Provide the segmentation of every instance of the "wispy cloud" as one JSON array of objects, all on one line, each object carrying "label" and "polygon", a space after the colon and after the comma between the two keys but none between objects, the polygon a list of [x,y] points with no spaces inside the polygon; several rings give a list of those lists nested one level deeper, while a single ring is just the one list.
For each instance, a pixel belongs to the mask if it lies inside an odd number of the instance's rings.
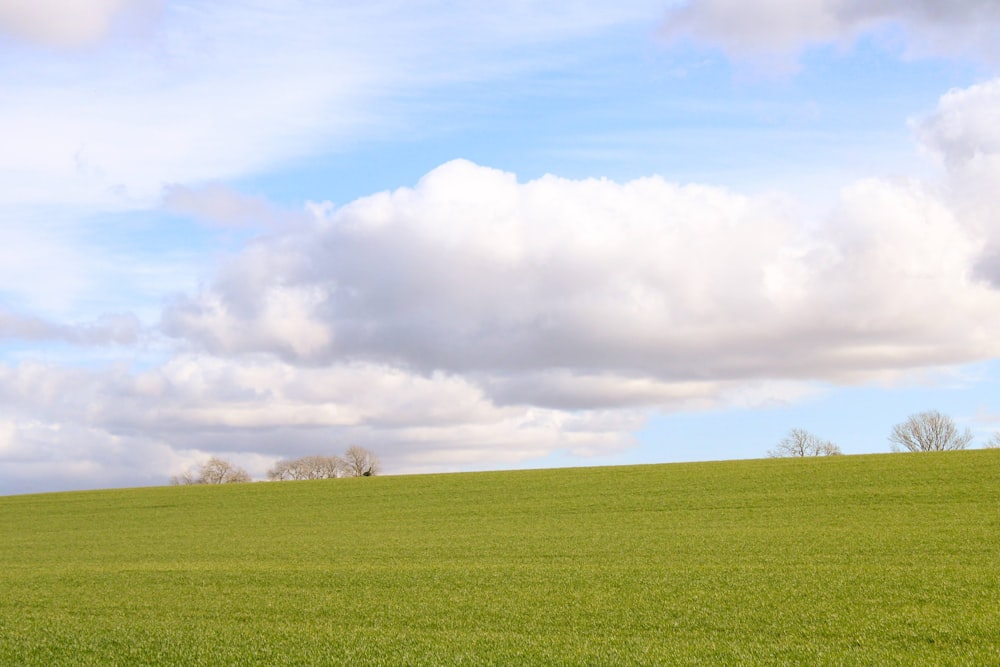
[{"label": "wispy cloud", "polygon": [[965,0],[948,2],[900,0],[770,0],[758,2],[742,2],[738,0],[691,0],[668,10],[663,33],[670,40],[689,39],[698,44],[720,48],[736,59],[748,59],[760,65],[786,71],[797,69],[797,58],[805,48],[823,45],[849,46],[862,35],[871,35],[907,57],[942,56],[959,56],[996,63],[1000,57],[996,36],[1000,21],[1000,6],[991,0]]},{"label": "wispy cloud", "polygon": [[172,213],[193,218],[206,224],[226,228],[257,228],[275,223],[282,218],[292,217],[290,213],[275,206],[262,197],[243,194],[219,183],[213,183],[205,186],[193,187],[181,185],[169,185],[164,189],[163,206]]},{"label": "wispy cloud", "polygon": [[47,341],[56,341],[82,345],[107,345],[111,344],[130,345],[137,343],[143,327],[133,314],[107,314],[93,322],[70,325],[60,324],[37,317],[24,315],[0,310],[0,340],[9,339],[38,342]]},{"label": "wispy cloud", "polygon": [[[0,172],[7,174],[0,185],[0,202],[128,208],[154,206],[164,184],[192,185],[243,176],[334,149],[367,134],[381,134],[406,112],[407,97],[426,88],[473,80],[481,81],[549,67],[546,49],[555,41],[579,37],[627,21],[650,20],[652,1],[640,0],[608,7],[587,1],[562,10],[546,3],[528,3],[515,13],[486,3],[469,3],[443,10],[439,2],[409,3],[384,0],[359,6],[307,2],[295,11],[284,11],[284,2],[170,2],[149,41],[129,45],[127,49],[48,57],[45,67],[29,73],[9,62],[0,67],[6,89],[0,111]],[[81,5],[95,21],[109,21],[128,4],[110,0]],[[41,23],[76,25],[71,14],[31,9]]]}]

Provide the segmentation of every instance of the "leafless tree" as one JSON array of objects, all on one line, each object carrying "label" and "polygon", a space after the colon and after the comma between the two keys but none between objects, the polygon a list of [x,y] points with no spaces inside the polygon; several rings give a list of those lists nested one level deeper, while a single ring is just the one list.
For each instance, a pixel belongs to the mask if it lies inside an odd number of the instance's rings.
[{"label": "leafless tree", "polygon": [[268,472],[268,478],[274,481],[320,479],[330,479],[344,476],[346,467],[342,458],[335,456],[307,456],[298,459],[278,461]]},{"label": "leafless tree", "polygon": [[251,482],[252,479],[247,471],[234,465],[227,461],[216,457],[211,457],[209,460],[185,472],[171,478],[171,483],[176,485],[199,484],[217,484]]},{"label": "leafless tree", "polygon": [[193,468],[176,475],[172,476],[170,481],[172,485],[187,485],[200,483],[197,481],[197,473]]},{"label": "leafless tree", "polygon": [[986,448],[1000,448],[1000,431],[996,431],[991,437],[984,446]]},{"label": "leafless tree", "polygon": [[297,464],[297,460],[279,460],[267,473],[268,479],[272,481],[283,481],[300,479],[299,472]]},{"label": "leafless tree", "polygon": [[960,432],[953,419],[937,411],[928,411],[910,416],[905,422],[895,425],[889,437],[894,452],[903,449],[911,452],[955,450],[965,449],[974,437],[968,428]]},{"label": "leafless tree", "polygon": [[836,444],[822,439],[802,429],[793,428],[778,444],[774,449],[768,451],[768,457],[796,457],[837,455],[842,453],[840,449]]},{"label": "leafless tree", "polygon": [[380,465],[378,457],[373,453],[368,450],[358,446],[351,446],[346,452],[344,456],[345,469],[348,476],[356,477],[377,475],[380,471]]}]

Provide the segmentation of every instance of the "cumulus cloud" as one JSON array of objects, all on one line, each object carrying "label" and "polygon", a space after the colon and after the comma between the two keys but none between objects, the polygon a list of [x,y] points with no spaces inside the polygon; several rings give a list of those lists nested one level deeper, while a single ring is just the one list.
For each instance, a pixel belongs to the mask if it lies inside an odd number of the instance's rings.
[{"label": "cumulus cloud", "polygon": [[844,190],[837,211],[810,227],[781,198],[744,196],[720,188],[678,185],[653,177],[620,184],[604,180],[573,181],[550,176],[520,184],[514,175],[457,160],[432,171],[415,186],[359,199],[296,233],[256,242],[224,269],[210,289],[170,306],[164,317],[164,330],[212,354],[231,356],[265,353],[300,366],[324,366],[347,359],[481,378],[481,386],[498,388],[497,398],[515,402],[511,388],[531,384],[531,399],[553,405],[612,405],[621,400],[621,387],[643,404],[667,399],[678,387],[706,382],[768,378],[842,380],[897,369],[972,361],[997,352],[1000,294],[969,275],[983,244],[929,187],[917,182],[862,181]]},{"label": "cumulus cloud", "polygon": [[1000,78],[967,88],[952,90],[942,97],[935,111],[914,124],[918,136],[926,151],[939,159],[949,175],[948,186],[951,206],[969,227],[984,240],[985,247],[975,268],[980,276],[1000,287],[1000,217],[997,193],[1000,189]]},{"label": "cumulus cloud", "polygon": [[1000,21],[1000,6],[992,0],[966,0],[951,2],[930,0],[764,0],[757,2],[742,2],[738,0],[691,0],[668,11],[663,30],[667,38],[673,40],[685,38],[720,48],[735,58],[748,58],[783,69],[794,69],[797,54],[811,46],[829,44],[848,45],[865,33],[884,37],[893,27],[902,28],[904,55],[910,58],[931,55],[961,56],[996,61],[1000,54],[996,36]]},{"label": "cumulus cloud", "polygon": [[65,48],[80,47],[98,42],[107,37],[118,22],[146,19],[160,10],[163,0],[76,0],[70,3],[63,0],[0,0],[0,30],[18,38],[54,47]]},{"label": "cumulus cloud", "polygon": [[941,98],[937,109],[917,125],[920,140],[925,147],[941,157],[950,169],[961,169],[979,162],[993,162],[1000,154],[1000,78],[977,85],[950,91]]}]

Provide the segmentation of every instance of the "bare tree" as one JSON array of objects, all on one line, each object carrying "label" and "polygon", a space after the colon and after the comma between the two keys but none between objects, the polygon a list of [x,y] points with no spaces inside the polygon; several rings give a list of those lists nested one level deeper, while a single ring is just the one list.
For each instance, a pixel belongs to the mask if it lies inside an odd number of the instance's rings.
[{"label": "bare tree", "polygon": [[192,468],[177,475],[171,476],[170,483],[173,485],[184,485],[197,484],[197,472]]},{"label": "bare tree", "polygon": [[279,460],[267,473],[268,479],[272,481],[281,481],[294,480],[298,478],[298,474],[294,460]]},{"label": "bare tree", "polygon": [[209,460],[185,472],[171,478],[171,483],[176,485],[199,484],[215,484],[251,482],[252,478],[244,469],[236,466],[225,460],[212,456]]},{"label": "bare tree", "polygon": [[358,446],[351,446],[346,452],[343,459],[345,464],[346,475],[355,477],[370,476],[377,475],[380,471],[380,465],[378,457],[370,451]]},{"label": "bare tree", "polygon": [[842,452],[838,445],[829,441],[824,441],[820,443],[815,451],[815,455],[822,456],[841,455]]},{"label": "bare tree", "polygon": [[307,456],[298,459],[278,461],[268,472],[268,478],[274,481],[320,479],[330,479],[344,476],[346,467],[342,458],[335,456]]},{"label": "bare tree", "polygon": [[910,416],[905,422],[895,425],[889,437],[894,452],[903,449],[911,452],[955,450],[965,449],[974,437],[968,428],[960,432],[953,419],[937,411],[928,411]]},{"label": "bare tree", "polygon": [[1000,448],[1000,431],[996,431],[991,437],[984,446],[984,448]]},{"label": "bare tree", "polygon": [[793,428],[778,444],[774,449],[768,451],[768,457],[796,457],[837,455],[842,453],[840,449],[836,444],[822,439],[802,429]]}]

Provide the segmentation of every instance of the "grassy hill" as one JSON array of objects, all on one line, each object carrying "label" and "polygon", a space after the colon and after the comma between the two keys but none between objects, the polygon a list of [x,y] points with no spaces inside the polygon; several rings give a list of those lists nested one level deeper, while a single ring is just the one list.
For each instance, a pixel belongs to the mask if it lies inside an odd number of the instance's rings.
[{"label": "grassy hill", "polygon": [[202,487],[167,487],[0,498],[0,665],[211,665],[262,664],[499,665],[522,664],[1000,664],[1000,450],[396,477]]}]

